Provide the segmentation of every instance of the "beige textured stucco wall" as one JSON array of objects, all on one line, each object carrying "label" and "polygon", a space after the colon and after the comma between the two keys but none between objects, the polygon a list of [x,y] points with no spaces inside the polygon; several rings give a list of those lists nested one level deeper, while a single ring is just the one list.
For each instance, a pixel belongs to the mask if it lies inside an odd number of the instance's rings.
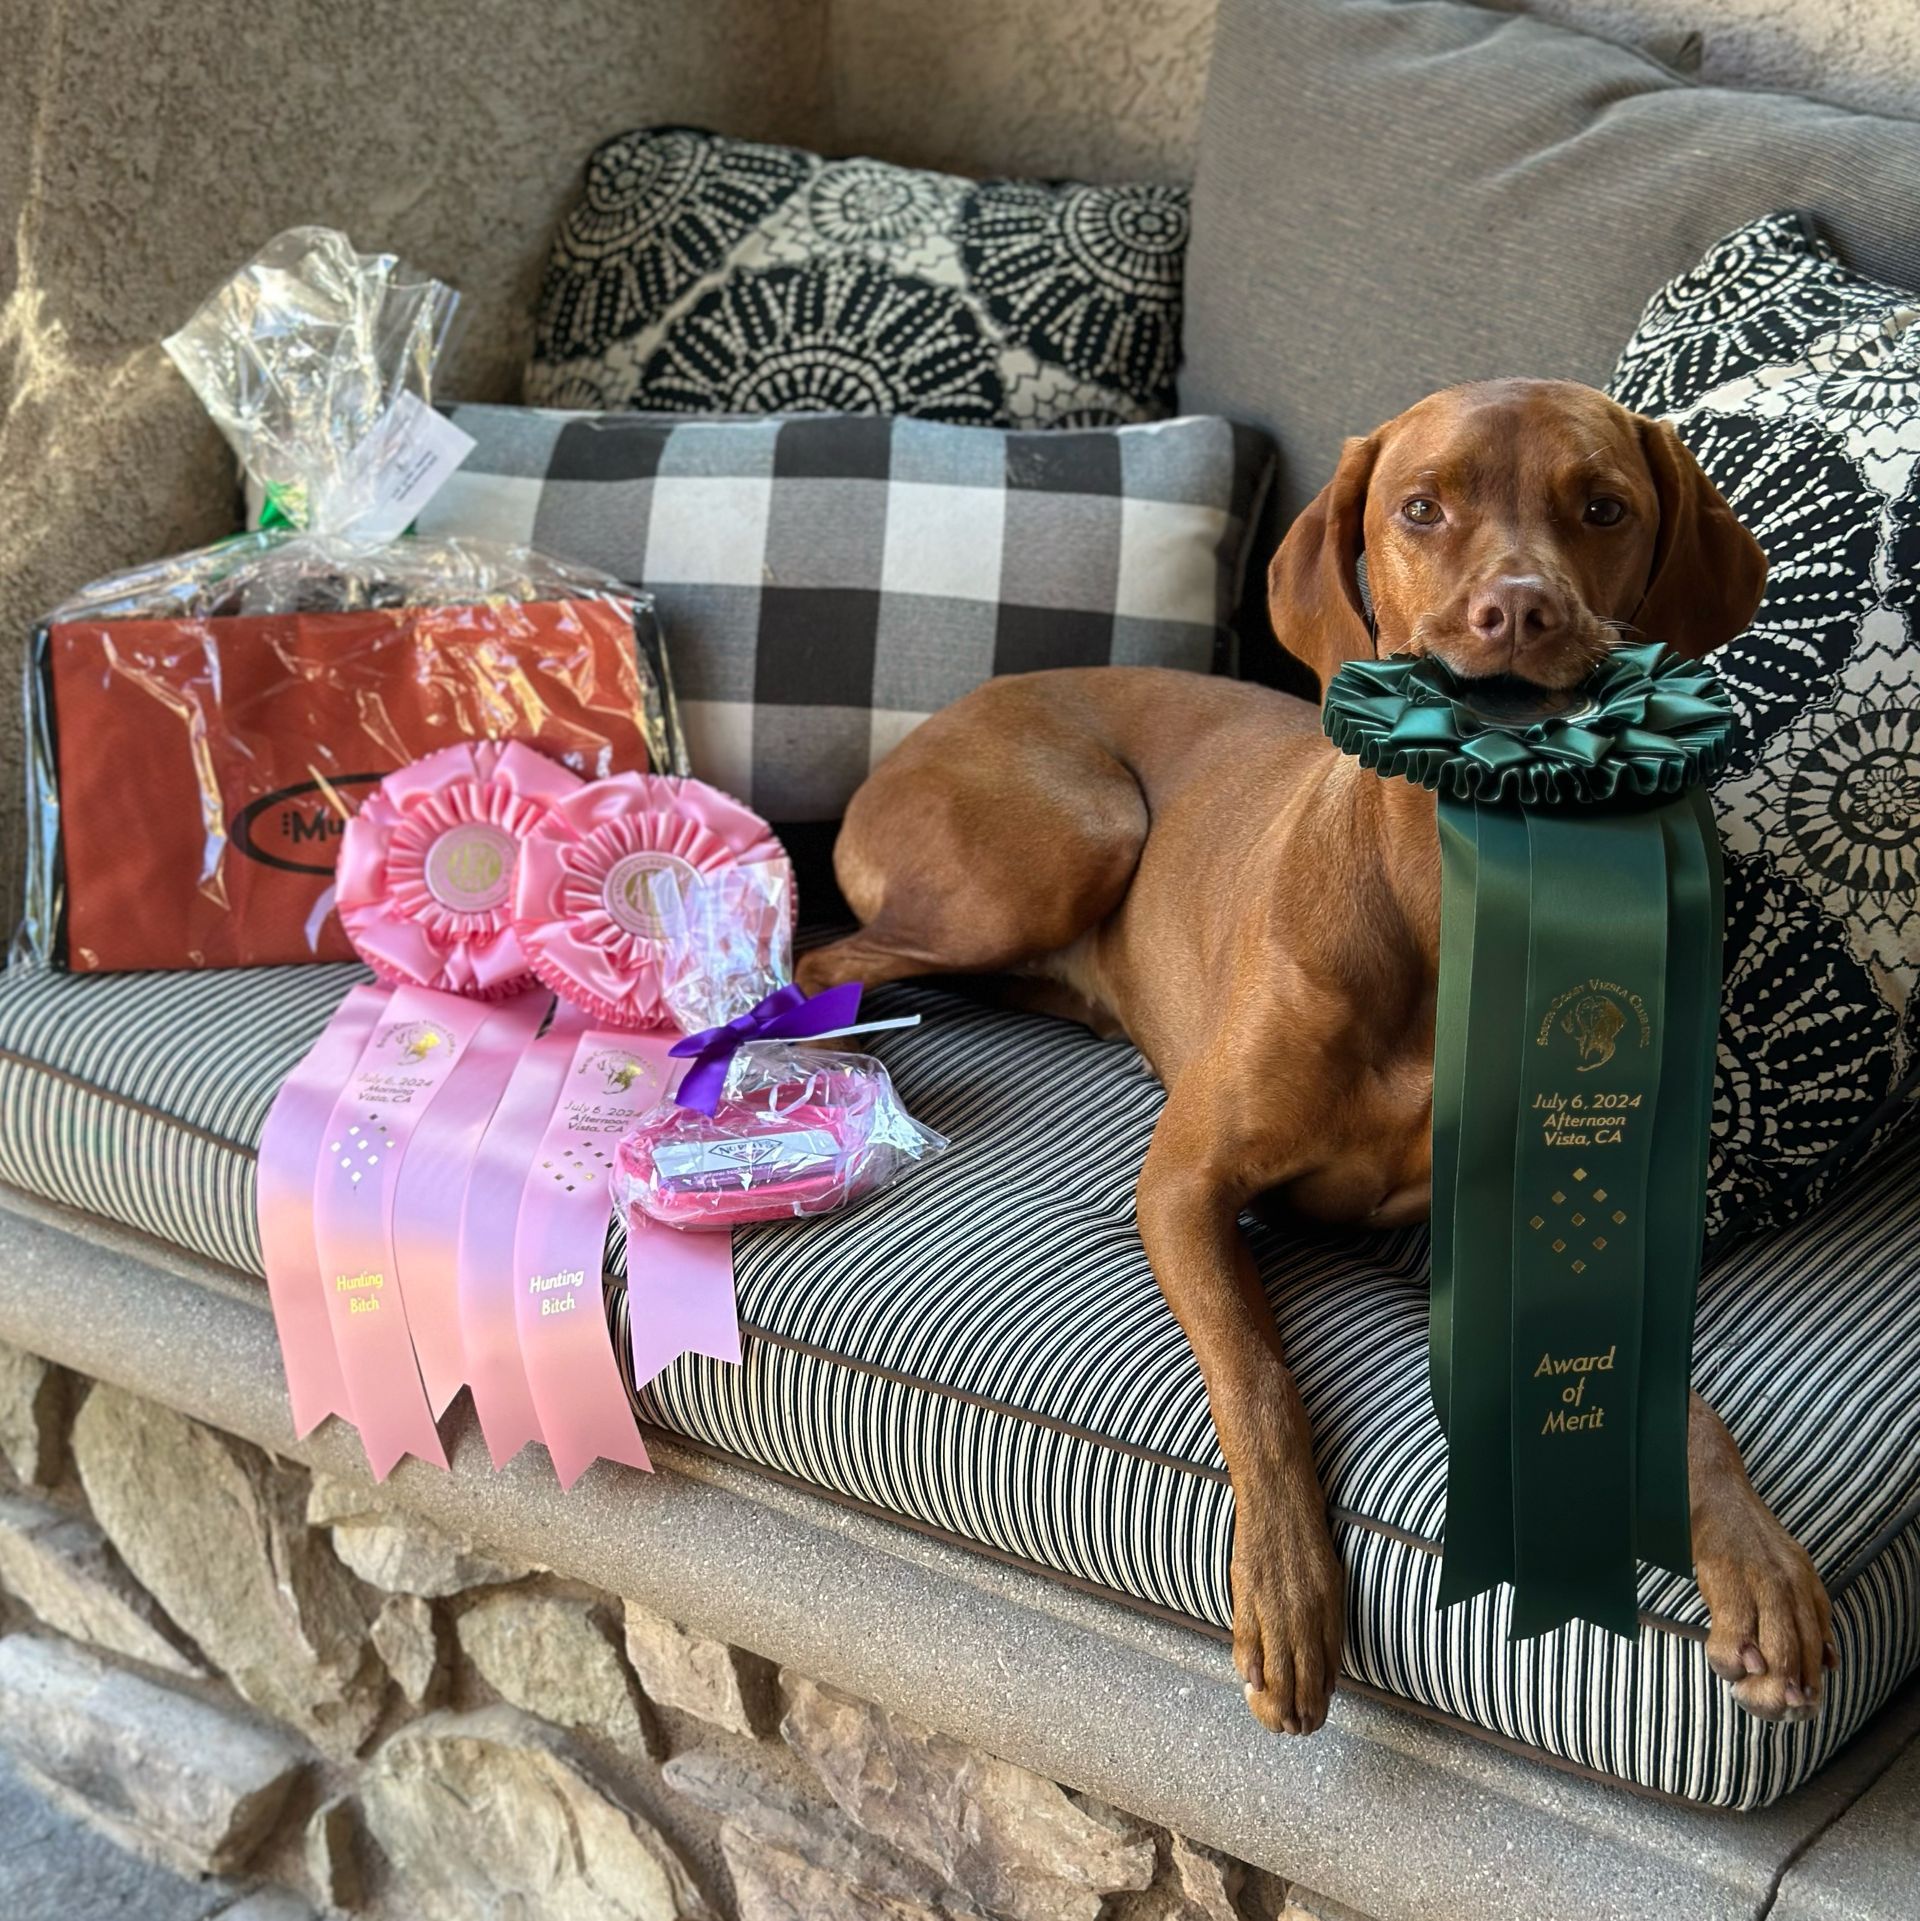
[{"label": "beige textured stucco wall", "polygon": [[[826,108],[823,0],[414,0],[402,6],[319,0],[277,10],[252,0],[0,0],[0,717],[0,850],[16,842],[19,648],[29,620],[71,590],[114,568],[205,542],[233,529],[233,495],[224,447],[156,345],[232,267],[283,226],[339,225],[365,247],[391,248],[462,287],[470,304],[447,378],[466,397],[512,397],[550,229],[598,138],[650,118],[705,121],[754,136],[817,140]],[[0,925],[11,922],[18,886],[0,851]]]},{"label": "beige textured stucco wall", "polygon": [[1214,0],[832,0],[830,30],[836,148],[958,171],[1086,178],[1180,180],[1191,175],[1192,149],[1212,38]]}]

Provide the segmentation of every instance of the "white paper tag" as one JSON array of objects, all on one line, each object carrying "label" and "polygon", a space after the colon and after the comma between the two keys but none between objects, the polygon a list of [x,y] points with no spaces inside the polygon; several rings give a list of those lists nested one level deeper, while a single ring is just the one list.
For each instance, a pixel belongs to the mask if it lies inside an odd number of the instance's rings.
[{"label": "white paper tag", "polygon": [[375,500],[356,520],[352,531],[357,538],[388,540],[400,536],[478,442],[411,392],[402,392],[395,401],[378,471]]},{"label": "white paper tag", "polygon": [[[343,479],[339,498],[325,497],[305,517],[305,524],[316,531],[345,533],[357,539],[379,542],[399,537],[478,442],[409,391],[403,391],[390,410],[383,434],[363,444],[364,462]],[[251,472],[244,477],[248,527],[259,528],[265,511],[266,490]],[[373,469],[374,500],[364,506],[357,498],[367,466]]]}]

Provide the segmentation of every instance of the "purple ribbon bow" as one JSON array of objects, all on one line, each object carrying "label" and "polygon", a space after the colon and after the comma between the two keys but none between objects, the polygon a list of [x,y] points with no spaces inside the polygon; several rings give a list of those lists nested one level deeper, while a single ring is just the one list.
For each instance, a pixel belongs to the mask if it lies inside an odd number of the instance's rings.
[{"label": "purple ribbon bow", "polygon": [[717,1110],[733,1055],[747,1042],[767,1040],[806,1040],[851,1026],[858,1018],[862,989],[860,983],[850,981],[809,998],[797,985],[787,984],[732,1021],[684,1038],[668,1049],[673,1058],[693,1057],[675,1095],[676,1104],[710,1116]]}]

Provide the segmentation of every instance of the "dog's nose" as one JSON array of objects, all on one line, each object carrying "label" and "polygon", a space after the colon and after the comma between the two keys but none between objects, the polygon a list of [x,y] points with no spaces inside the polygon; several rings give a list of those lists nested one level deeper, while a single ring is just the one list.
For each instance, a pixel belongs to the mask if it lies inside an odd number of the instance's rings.
[{"label": "dog's nose", "polygon": [[1467,608],[1467,624],[1477,637],[1491,643],[1519,644],[1545,636],[1560,624],[1560,611],[1545,582],[1536,576],[1509,575],[1486,582],[1474,591]]}]

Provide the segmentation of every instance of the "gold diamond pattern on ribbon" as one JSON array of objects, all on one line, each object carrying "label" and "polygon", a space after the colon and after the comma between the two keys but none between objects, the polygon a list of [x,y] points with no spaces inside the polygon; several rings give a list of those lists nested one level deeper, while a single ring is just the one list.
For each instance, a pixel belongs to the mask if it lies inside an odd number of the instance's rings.
[{"label": "gold diamond pattern on ribbon", "polygon": [[[1587,1215],[1576,1206],[1567,1216],[1569,1227],[1583,1230],[1589,1223]],[[1603,1234],[1597,1234],[1587,1239],[1587,1248],[1596,1253],[1604,1253],[1609,1245],[1609,1238]],[[1576,1252],[1569,1262],[1569,1270],[1576,1275],[1586,1272],[1587,1264],[1582,1254]],[[1570,1242],[1562,1235],[1557,1235],[1549,1244],[1555,1254],[1568,1254]],[[1547,1230],[1549,1223],[1544,1215],[1537,1213],[1529,1218],[1528,1226],[1536,1232]],[[1563,1190],[1556,1189],[1550,1199],[1558,1208],[1569,1205],[1569,1195]],[[1628,1218],[1623,1210],[1615,1209],[1611,1219],[1616,1226],[1623,1224]],[[1602,1202],[1608,1197],[1603,1187],[1592,1191],[1593,1202]],[[1573,1177],[1577,1182],[1586,1180],[1586,1169],[1575,1169]]]}]

